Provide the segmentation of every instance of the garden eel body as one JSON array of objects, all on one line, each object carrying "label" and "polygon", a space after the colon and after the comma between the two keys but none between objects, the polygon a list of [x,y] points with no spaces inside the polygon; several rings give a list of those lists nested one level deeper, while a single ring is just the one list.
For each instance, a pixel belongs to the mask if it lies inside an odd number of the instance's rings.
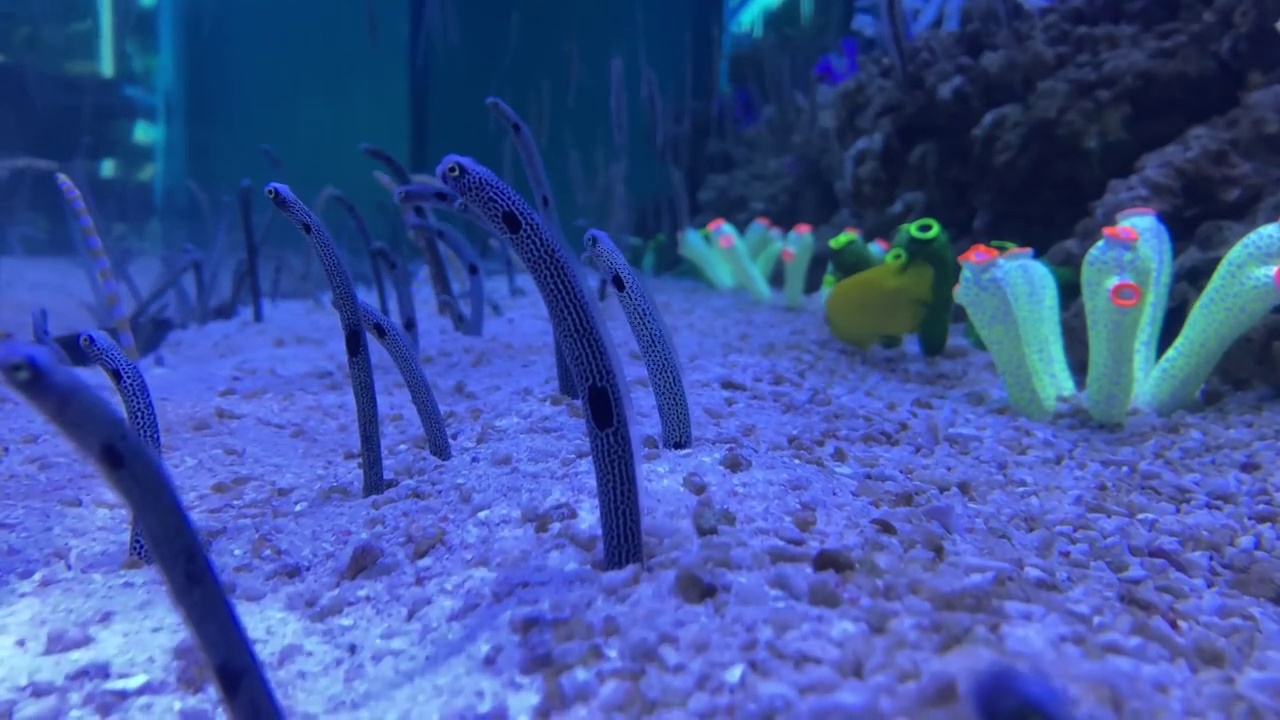
[{"label": "garden eel body", "polygon": [[449,154],[439,164],[436,175],[460,196],[461,208],[476,214],[495,232],[505,236],[528,269],[548,309],[557,345],[563,349],[576,387],[582,390],[582,402],[596,475],[596,485],[606,567],[612,570],[643,561],[640,496],[634,439],[630,428],[629,397],[616,353],[594,301],[589,296],[568,249],[552,235],[535,210],[493,172],[471,159]]},{"label": "garden eel body", "polygon": [[[535,141],[526,124],[515,111],[500,98],[488,97],[485,103],[497,119],[503,122],[511,133],[512,140],[519,155],[536,202],[537,211],[552,240],[567,250],[563,229],[544,165]],[[564,350],[557,342],[555,350],[557,381],[562,394],[574,399],[581,399],[580,389],[573,385],[573,374],[569,368]],[[569,259],[572,267],[575,259],[570,254]]]},{"label": "garden eel body", "polygon": [[[378,307],[381,313],[385,315],[389,312],[386,295],[385,286],[381,272],[379,259],[374,256],[373,246],[375,245],[367,223],[357,207],[343,192],[335,189],[331,194],[331,198],[347,215],[357,235],[361,240],[370,263],[372,277],[378,299]],[[415,347],[417,342],[415,337]]]},{"label": "garden eel body", "polygon": [[[79,344],[89,358],[105,372],[117,390],[125,411],[125,417],[139,437],[160,456],[162,446],[159,425],[151,395],[145,378],[140,370],[105,333],[96,331],[80,334]],[[139,559],[150,565],[153,560],[136,520],[131,524],[129,540],[129,556]]]},{"label": "garden eel body", "polygon": [[82,194],[68,175],[60,172],[55,174],[55,180],[68,206],[78,222],[83,239],[88,248],[94,272],[98,280],[106,310],[115,329],[121,346],[128,359],[138,359],[139,353],[126,308],[108,255]]},{"label": "garden eel body", "polygon": [[[458,198],[454,193],[442,185],[416,183],[392,188],[395,203],[405,212],[413,205],[421,205],[431,210],[438,210],[456,212]],[[523,295],[523,290],[516,284],[514,262],[510,247],[502,241],[500,251],[503,256],[504,268],[507,276],[509,292],[513,296]],[[441,229],[452,228],[446,224],[440,224]]]},{"label": "garden eel body", "polygon": [[123,420],[108,401],[98,395],[71,370],[60,365],[42,347],[23,343],[4,343],[0,345],[0,376],[62,431],[81,452],[90,457],[131,508],[145,535],[152,540],[151,550],[173,598],[209,664],[229,717],[239,720],[275,720],[283,715],[239,620],[224,591],[159,456]]},{"label": "garden eel body", "polygon": [[331,286],[333,305],[340,319],[355,405],[361,450],[363,480],[362,493],[365,498],[385,491],[376,393],[370,357],[358,301],[350,275],[332,239],[319,219],[282,183],[269,183],[264,190],[267,197],[310,241]]},{"label": "garden eel body", "polygon": [[584,245],[597,264],[601,273],[612,286],[638,344],[653,390],[662,428],[662,446],[671,449],[686,449],[692,446],[690,410],[677,356],[668,330],[651,298],[617,246],[603,230],[589,229],[584,238]]},{"label": "garden eel body", "polygon": [[442,224],[433,222],[425,217],[415,217],[411,215],[405,219],[410,230],[422,243],[434,242],[444,243],[463,266],[467,275],[471,309],[469,314],[461,313],[454,298],[445,299],[455,303],[455,314],[460,316],[462,320],[459,330],[466,336],[482,336],[485,309],[483,276],[479,265],[479,259],[469,242],[454,229],[446,230]]},{"label": "garden eel body", "polygon": [[444,462],[452,458],[451,446],[437,401],[406,335],[384,315],[367,302],[358,301],[365,330],[377,339],[390,356],[403,378],[428,440],[428,448],[432,455]]},{"label": "garden eel body", "polygon": [[371,249],[371,256],[375,263],[382,263],[390,274],[401,327],[412,352],[415,358],[420,347],[416,310],[412,293],[412,279],[408,271],[384,243],[374,243]]},{"label": "garden eel body", "polygon": [[[440,315],[448,312],[448,301],[454,298],[452,284],[438,244],[428,241],[421,249],[424,255],[437,301],[437,310]],[[381,164],[392,178],[396,185],[408,185],[412,183],[412,177],[408,170],[388,152],[374,145],[366,143],[360,145],[359,149],[368,157]],[[410,217],[431,217],[425,208],[411,209]],[[460,326],[460,319],[455,316],[451,317],[457,330]]]},{"label": "garden eel body", "polygon": [[264,321],[264,311],[259,262],[259,247],[254,228],[252,201],[252,185],[249,179],[242,179],[238,188],[237,205],[241,225],[242,239],[244,246],[247,278],[252,306],[253,321],[258,324]]}]

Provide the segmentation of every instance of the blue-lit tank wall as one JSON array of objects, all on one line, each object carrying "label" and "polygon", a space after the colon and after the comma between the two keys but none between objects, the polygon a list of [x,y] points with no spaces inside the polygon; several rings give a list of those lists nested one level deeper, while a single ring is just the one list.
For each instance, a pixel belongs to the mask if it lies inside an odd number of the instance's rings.
[{"label": "blue-lit tank wall", "polygon": [[[404,159],[408,150],[408,0],[371,0],[376,10],[377,41],[371,41],[367,22],[368,0],[346,2],[225,0],[193,3],[186,24],[187,156],[190,174],[216,193],[228,192],[245,175],[259,182],[268,176],[258,145],[268,142],[286,163],[285,179],[309,196],[327,183],[339,185],[360,203],[383,197],[369,176],[375,165],[354,149],[362,140],[377,143]],[[591,171],[598,148],[612,149],[609,126],[609,62],[615,52],[623,55],[628,65],[633,191],[642,195],[659,173],[644,149],[644,122],[639,90],[639,47],[634,0],[615,2],[585,0],[533,3],[510,0],[457,1],[456,46],[430,54],[431,86],[428,124],[430,164],[448,151],[471,155],[500,168],[505,134],[492,123],[483,101],[488,94],[499,94],[534,123],[543,93],[551,95],[550,131],[544,151],[567,225],[575,220],[565,158],[572,145]],[[645,1],[647,60],[656,71],[671,102],[684,93],[686,40],[694,17],[689,0]],[[571,48],[577,45],[578,85],[574,107],[567,107]],[[698,66],[694,71],[712,77],[715,68]],[[709,32],[693,42],[712,42]]]}]

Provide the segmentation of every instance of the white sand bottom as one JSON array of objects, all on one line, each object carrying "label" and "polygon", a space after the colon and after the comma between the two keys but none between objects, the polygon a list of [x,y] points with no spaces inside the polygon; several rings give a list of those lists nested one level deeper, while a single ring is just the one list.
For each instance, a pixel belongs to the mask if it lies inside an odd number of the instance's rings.
[{"label": "white sand bottom", "polygon": [[[913,349],[856,353],[828,338],[815,299],[801,313],[766,307],[682,281],[653,285],[683,358],[697,439],[692,451],[641,450],[648,568],[601,573],[593,471],[580,412],[555,393],[549,325],[538,297],[508,298],[502,282],[491,285],[506,314],[488,320],[484,338],[459,337],[422,299],[424,364],[450,425],[456,457],[447,464],[430,457],[401,379],[379,346],[373,344],[387,473],[399,484],[382,496],[362,500],[353,408],[336,316],[326,305],[299,301],[270,306],[263,326],[240,319],[176,333],[144,366],[162,422],[165,458],[290,718],[574,717],[578,716],[961,718],[971,675],[995,657],[1045,672],[1065,690],[1083,718],[1280,717],[1280,560],[1276,560],[1279,404],[1245,393],[1207,410],[1163,420],[1138,416],[1120,432],[1091,428],[1074,409],[1050,425],[1011,416],[987,357],[955,340],[947,358],[926,362]],[[46,422],[0,387],[0,718],[221,716],[217,697],[155,570],[123,568],[128,513],[108,487]],[[7,276],[0,292],[6,323],[43,302],[57,321],[75,304],[42,263]],[[648,447],[660,427],[643,369],[617,304],[604,308],[625,360],[638,428]],[[101,371],[80,370],[102,393],[114,393]],[[813,570],[822,549],[844,572]]]}]

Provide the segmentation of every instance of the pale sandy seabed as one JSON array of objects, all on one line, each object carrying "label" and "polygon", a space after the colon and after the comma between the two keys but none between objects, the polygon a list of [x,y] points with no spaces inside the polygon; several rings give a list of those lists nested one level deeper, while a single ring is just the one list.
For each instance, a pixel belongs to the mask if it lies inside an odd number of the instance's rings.
[{"label": "pale sandy seabed", "polygon": [[[490,283],[506,314],[488,321],[483,338],[460,337],[420,299],[425,367],[449,422],[456,457],[446,464],[429,456],[401,378],[374,344],[387,473],[399,483],[383,496],[361,500],[353,411],[336,315],[320,303],[293,300],[269,306],[266,325],[240,319],[176,333],[143,367],[157,401],[168,464],[289,715],[303,718],[628,717],[964,718],[969,678],[994,657],[1047,672],[1070,695],[1084,718],[1280,718],[1280,568],[1276,538],[1280,402],[1259,394],[1238,394],[1202,412],[1163,419],[1135,416],[1121,432],[1091,428],[1073,408],[1051,425],[1026,421],[1006,411],[989,359],[955,337],[947,358],[926,362],[913,349],[855,353],[827,337],[815,298],[801,313],[769,308],[686,281],[659,281],[653,287],[682,354],[695,422],[695,448],[686,452],[652,450],[659,423],[639,358],[615,301],[604,310],[624,359],[641,436],[648,569],[600,573],[593,471],[580,412],[555,392],[549,325],[538,297],[509,298],[503,282]],[[3,481],[0,485],[0,717],[205,717],[222,714],[156,571],[123,568],[127,515],[122,503],[57,433],[6,390],[0,390]],[[17,273],[9,260],[0,291],[5,329],[23,333],[31,305],[50,305],[55,332],[73,330],[81,273],[44,262]],[[114,392],[101,371],[80,371],[103,393]],[[821,549],[839,570],[814,570]]]}]

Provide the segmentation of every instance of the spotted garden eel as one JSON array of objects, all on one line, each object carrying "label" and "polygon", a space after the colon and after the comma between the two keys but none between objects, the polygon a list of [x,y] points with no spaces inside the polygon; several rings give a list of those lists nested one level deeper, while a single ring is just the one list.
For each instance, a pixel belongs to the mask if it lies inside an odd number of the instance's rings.
[{"label": "spotted garden eel", "polygon": [[435,171],[442,182],[459,195],[460,208],[481,218],[492,231],[505,237],[528,269],[549,312],[556,343],[563,349],[576,388],[580,389],[596,477],[597,498],[603,539],[605,567],[613,570],[643,561],[640,497],[635,445],[630,423],[630,399],[614,344],[566,246],[555,237],[536,212],[517,192],[476,160],[448,154]]},{"label": "spotted garden eel", "polygon": [[613,288],[637,342],[654,394],[662,428],[662,446],[671,449],[686,449],[692,445],[690,412],[677,354],[669,332],[656,306],[620,250],[605,231],[590,228],[584,236],[584,246]]},{"label": "spotted garden eel", "polygon": [[458,260],[461,264],[467,277],[471,308],[469,313],[462,312],[454,297],[445,298],[444,302],[451,305],[451,311],[457,319],[459,331],[464,335],[476,337],[482,335],[485,309],[484,281],[479,264],[479,258],[466,238],[455,232],[446,231],[443,225],[423,216],[419,217],[408,214],[405,219],[408,229],[421,244],[434,243],[443,243]]},{"label": "spotted garden eel", "polygon": [[[452,284],[443,256],[438,245],[433,242],[429,242],[421,248],[426,262],[437,303],[437,312],[442,315],[448,313],[449,300],[455,299]],[[392,186],[413,184],[412,176],[408,171],[396,158],[386,151],[374,145],[366,143],[358,146],[363,154],[381,164],[392,177],[393,181]],[[412,215],[431,217],[430,209],[418,208],[413,210]],[[452,317],[456,330],[459,318]]]},{"label": "spotted garden eel", "polygon": [[365,329],[383,346],[401,374],[421,423],[428,442],[428,448],[432,455],[444,462],[452,458],[451,445],[437,401],[405,333],[377,309],[367,302],[358,301]]},{"label": "spotted garden eel", "polygon": [[36,344],[0,342],[0,377],[62,431],[80,452],[91,458],[117,492],[126,500],[145,536],[170,593],[207,660],[229,716],[237,720],[275,720],[283,715],[252,647],[158,454],[122,419],[109,402],[93,391],[75,372],[57,363],[49,352]]},{"label": "spotted garden eel", "polygon": [[339,317],[356,409],[358,431],[361,449],[362,495],[368,497],[382,493],[385,489],[376,393],[369,351],[359,304],[350,275],[335,244],[319,218],[283,184],[272,182],[265,187],[264,193],[277,209],[289,219],[310,242],[320,261],[332,289],[332,304]]},{"label": "spotted garden eel", "polygon": [[[159,455],[162,447],[159,424],[148,385],[141,371],[105,333],[97,331],[80,334],[79,344],[89,358],[105,372],[117,390],[124,408],[126,419],[137,434]],[[135,519],[130,528],[128,553],[130,557],[139,559],[146,564],[152,564],[153,559]]]},{"label": "spotted garden eel", "polygon": [[412,352],[416,355],[420,346],[416,310],[412,293],[412,276],[404,265],[384,243],[374,243],[370,250],[371,257],[375,263],[381,263],[390,275],[401,327]]},{"label": "spotted garden eel", "polygon": [[[544,165],[535,141],[526,124],[515,111],[499,97],[488,97],[485,103],[497,119],[503,122],[510,132],[517,153],[520,157],[528,181],[536,201],[537,213],[548,231],[551,239],[565,249],[572,267],[574,259],[568,252],[558,211]],[[557,342],[555,349],[557,380],[561,393],[571,398],[580,399],[581,395],[578,388],[573,385],[573,376],[568,367],[564,350]]]}]

